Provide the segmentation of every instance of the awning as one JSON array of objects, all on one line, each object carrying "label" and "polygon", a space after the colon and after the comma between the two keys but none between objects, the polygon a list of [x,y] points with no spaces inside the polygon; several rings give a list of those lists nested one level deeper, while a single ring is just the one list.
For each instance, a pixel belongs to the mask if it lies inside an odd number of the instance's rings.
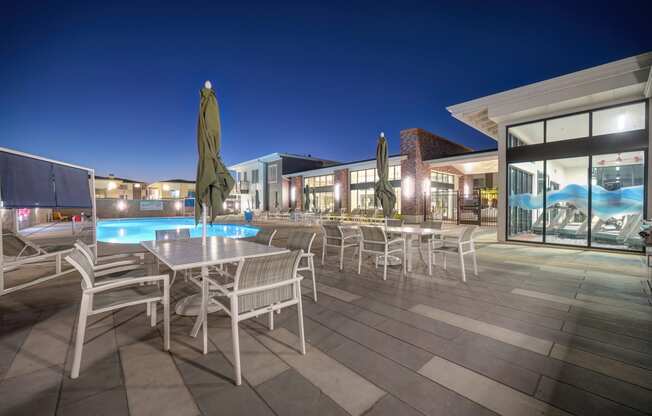
[{"label": "awning", "polygon": [[89,182],[89,174],[86,170],[59,164],[52,162],[6,152],[0,152],[0,195],[4,208],[91,208],[92,206]]}]

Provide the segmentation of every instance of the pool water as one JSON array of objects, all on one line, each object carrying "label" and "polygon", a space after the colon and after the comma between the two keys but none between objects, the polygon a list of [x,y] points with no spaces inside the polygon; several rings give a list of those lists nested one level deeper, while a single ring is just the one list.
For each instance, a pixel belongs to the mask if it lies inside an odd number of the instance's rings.
[{"label": "pool water", "polygon": [[[190,230],[191,237],[201,237],[202,233],[202,228],[201,223],[195,227],[195,218],[179,217],[173,217],[169,218],[144,218],[99,220],[97,227],[97,240],[103,242],[111,243],[136,244],[142,241],[148,241],[155,240],[155,230],[169,230],[186,228]],[[233,238],[237,238],[254,237],[260,230],[256,227],[246,225],[224,224],[208,224],[207,231],[207,236],[217,236]]]}]

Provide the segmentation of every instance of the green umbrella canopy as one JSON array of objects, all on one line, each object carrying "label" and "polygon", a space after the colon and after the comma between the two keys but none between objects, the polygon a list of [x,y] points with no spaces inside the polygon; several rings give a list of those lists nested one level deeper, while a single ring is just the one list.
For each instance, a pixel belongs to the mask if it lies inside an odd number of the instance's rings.
[{"label": "green umbrella canopy", "polygon": [[304,211],[308,211],[310,207],[310,197],[309,199],[310,191],[310,186],[308,185],[307,184],[304,188],[303,203],[303,207]]},{"label": "green umbrella canopy", "polygon": [[384,217],[386,218],[391,217],[396,201],[396,196],[392,187],[388,179],[389,172],[388,149],[387,141],[382,133],[378,140],[376,156],[378,180],[375,184],[374,188],[374,192],[376,204],[382,207]]},{"label": "green umbrella canopy", "polygon": [[205,206],[210,223],[223,208],[223,204],[234,186],[235,182],[220,157],[221,137],[221,129],[218,103],[214,91],[207,82],[205,87],[200,90],[200,104],[197,129],[198,159],[196,185],[196,195],[195,214],[196,224],[200,221],[202,210]]}]

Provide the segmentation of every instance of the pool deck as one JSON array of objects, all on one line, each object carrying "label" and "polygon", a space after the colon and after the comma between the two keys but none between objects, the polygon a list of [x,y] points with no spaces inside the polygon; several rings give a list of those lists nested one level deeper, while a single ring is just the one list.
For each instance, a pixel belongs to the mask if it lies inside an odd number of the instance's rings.
[{"label": "pool deck", "polygon": [[[278,315],[276,330],[268,331],[262,319],[243,322],[240,338],[244,378],[242,387],[234,387],[229,320],[217,313],[209,316],[209,354],[201,354],[199,341],[188,336],[193,319],[172,315],[172,351],[162,352],[161,325],[150,329],[141,306],[95,317],[88,329],[80,378],[69,379],[74,331],[80,293],[77,274],[0,298],[0,415],[35,415],[371,415],[633,415],[652,414],[652,308],[641,284],[648,274],[641,256],[491,243],[479,243],[479,276],[471,276],[462,284],[456,259],[450,258],[448,272],[436,267],[433,276],[428,276],[422,263],[405,279],[393,268],[384,282],[370,260],[364,262],[362,276],[357,274],[349,251],[341,273],[333,252],[322,267],[317,260],[318,302],[313,302],[307,282],[303,300],[308,353],[303,357],[296,352],[296,309],[290,308]],[[282,247],[294,226],[261,224],[279,229],[274,244]],[[138,250],[138,245],[99,244],[101,253]],[[180,279],[172,288],[176,300],[195,290]],[[317,238],[313,252],[321,256],[321,240]]]}]

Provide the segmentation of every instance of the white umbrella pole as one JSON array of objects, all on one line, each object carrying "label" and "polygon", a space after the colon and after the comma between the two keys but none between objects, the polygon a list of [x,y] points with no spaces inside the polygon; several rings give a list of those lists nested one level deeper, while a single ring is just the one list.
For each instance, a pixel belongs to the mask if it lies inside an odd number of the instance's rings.
[{"label": "white umbrella pole", "polygon": [[206,245],[207,225],[207,214],[206,205],[205,203],[202,207],[202,245]]}]

